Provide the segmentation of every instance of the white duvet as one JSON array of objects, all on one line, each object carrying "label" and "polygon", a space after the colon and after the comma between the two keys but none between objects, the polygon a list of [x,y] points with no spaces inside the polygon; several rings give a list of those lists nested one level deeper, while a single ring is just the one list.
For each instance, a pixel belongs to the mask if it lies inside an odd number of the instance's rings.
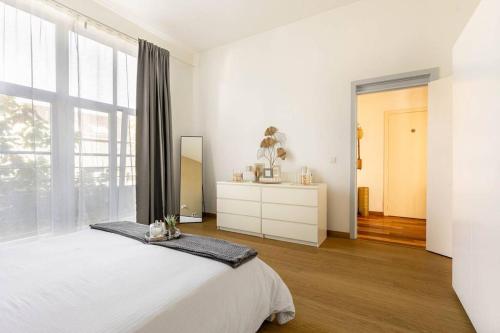
[{"label": "white duvet", "polygon": [[72,332],[232,332],[255,332],[266,318],[275,313],[279,313],[278,320],[284,322],[294,317],[294,306],[289,290],[278,275],[258,257],[235,269],[215,261],[157,246],[143,244],[135,240],[98,230],[84,230],[75,233],[27,243],[0,246],[0,332]]}]

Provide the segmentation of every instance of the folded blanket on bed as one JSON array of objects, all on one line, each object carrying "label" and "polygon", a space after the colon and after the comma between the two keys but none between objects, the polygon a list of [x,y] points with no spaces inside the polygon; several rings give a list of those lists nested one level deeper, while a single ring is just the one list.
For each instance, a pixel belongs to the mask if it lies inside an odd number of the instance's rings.
[{"label": "folded blanket on bed", "polygon": [[[157,245],[176,250],[207,258],[221,262],[235,268],[241,265],[255,257],[257,253],[254,249],[241,245],[209,237],[186,234],[182,234],[180,238],[167,241],[150,242],[149,244]],[[145,239],[145,233],[150,230],[147,225],[131,222],[108,222],[89,225],[93,229],[100,230],[113,233],[134,239],[144,243],[148,243]]]}]

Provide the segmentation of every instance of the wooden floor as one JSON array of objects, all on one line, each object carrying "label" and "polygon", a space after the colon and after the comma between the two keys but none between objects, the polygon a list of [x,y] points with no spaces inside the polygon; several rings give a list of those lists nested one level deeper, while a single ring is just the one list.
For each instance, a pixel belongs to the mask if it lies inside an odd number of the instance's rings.
[{"label": "wooden floor", "polygon": [[201,224],[180,225],[183,232],[207,235],[245,244],[254,248],[259,252],[259,257],[277,271],[290,289],[296,306],[297,318],[283,326],[272,323],[263,323],[260,332],[451,332],[475,332],[451,286],[451,260],[419,248],[395,245],[363,240],[351,240],[339,238],[328,238],[319,249],[312,247],[226,232],[217,230],[213,218]]},{"label": "wooden floor", "polygon": [[374,240],[420,247],[425,248],[426,242],[426,220],[376,215],[371,215],[367,217],[358,216],[358,238]]}]

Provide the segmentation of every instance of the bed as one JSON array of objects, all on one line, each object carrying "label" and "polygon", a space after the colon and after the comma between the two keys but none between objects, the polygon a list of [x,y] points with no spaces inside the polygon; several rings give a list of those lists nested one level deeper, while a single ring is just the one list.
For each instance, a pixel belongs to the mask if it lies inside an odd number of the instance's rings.
[{"label": "bed", "polygon": [[290,292],[277,273],[257,257],[235,269],[219,262],[170,249],[141,243],[135,240],[103,231],[88,229],[69,234],[25,243],[0,245],[0,332],[156,332],[256,332],[264,320],[275,314],[282,324],[294,317],[295,310]]}]

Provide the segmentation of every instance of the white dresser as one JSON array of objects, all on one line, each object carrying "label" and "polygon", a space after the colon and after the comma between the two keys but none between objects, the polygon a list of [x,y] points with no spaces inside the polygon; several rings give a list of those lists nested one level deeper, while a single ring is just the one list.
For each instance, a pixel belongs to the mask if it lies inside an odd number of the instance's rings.
[{"label": "white dresser", "polygon": [[217,182],[217,225],[218,229],[242,233],[269,238],[315,246],[320,246],[327,236],[327,189],[326,184],[315,184],[306,186],[293,184],[267,184],[224,182]]}]

